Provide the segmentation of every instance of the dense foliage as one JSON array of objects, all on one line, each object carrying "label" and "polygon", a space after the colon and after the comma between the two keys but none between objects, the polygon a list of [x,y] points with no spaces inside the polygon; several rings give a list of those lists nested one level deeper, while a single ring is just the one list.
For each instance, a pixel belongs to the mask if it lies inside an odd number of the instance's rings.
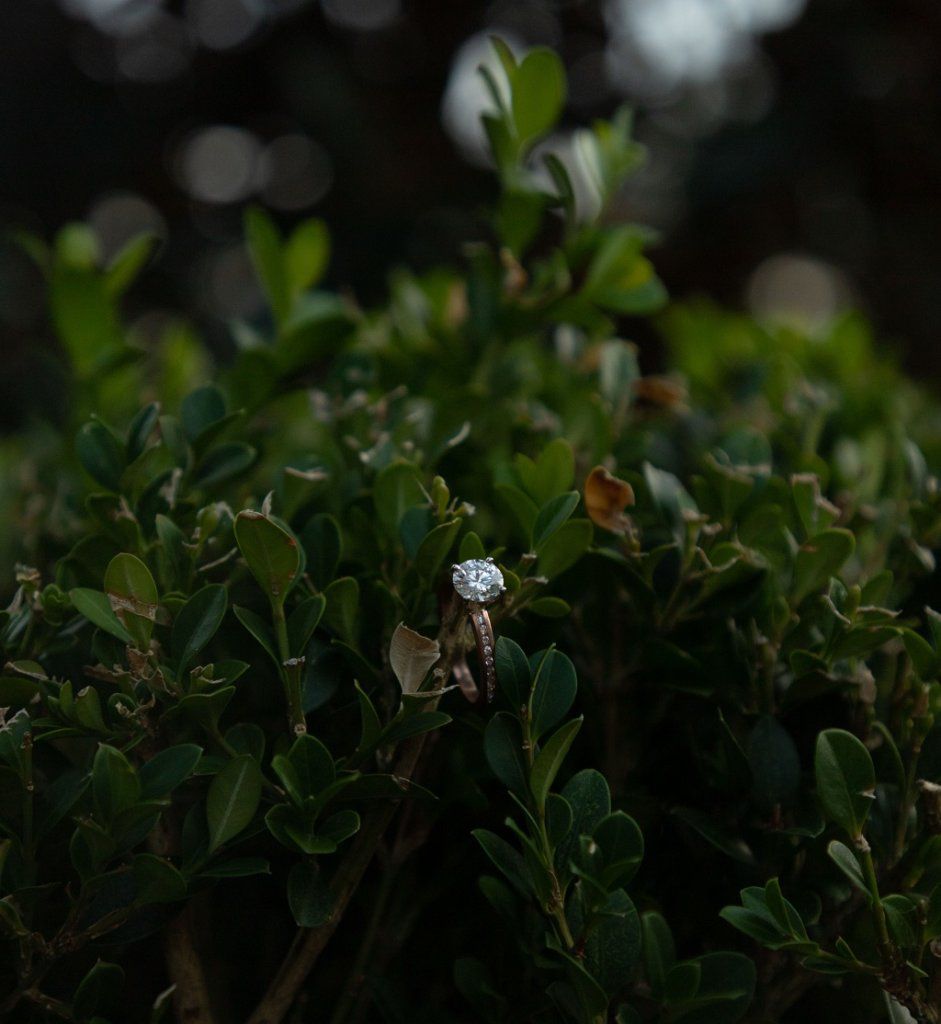
[{"label": "dense foliage", "polygon": [[[144,338],[123,326],[119,301],[152,252],[144,237],[103,268],[85,227],[66,227],[51,246],[22,239],[46,276],[69,400],[55,417],[3,442],[2,509],[11,600],[1,619],[0,768],[1,1005],[5,1021],[296,1020],[678,1021],[711,1024],[838,1012],[856,1021],[939,1020],[941,929],[941,630],[933,572],[941,535],[939,406],[874,350],[863,322],[848,316],[819,337],[768,329],[703,305],[670,307],[644,251],[648,234],[605,216],[621,183],[641,159],[626,113],[577,133],[575,165],[531,153],[560,117],[566,86],[558,58],[537,48],[520,60],[497,42],[501,74],[487,74],[494,109],[484,118],[500,182],[490,238],[468,253],[463,269],[393,275],[388,305],[375,311],[315,288],[329,259],[325,226],[308,220],[284,236],[262,210],[247,211],[246,238],[270,305],[270,322],[233,324],[236,358],[218,370],[190,330],[175,322]],[[508,591],[495,605],[497,704],[469,703],[451,673],[474,643],[449,577],[453,560],[488,555],[501,565]],[[656,313],[668,352],[668,374],[644,375],[627,334],[635,317]]]}]

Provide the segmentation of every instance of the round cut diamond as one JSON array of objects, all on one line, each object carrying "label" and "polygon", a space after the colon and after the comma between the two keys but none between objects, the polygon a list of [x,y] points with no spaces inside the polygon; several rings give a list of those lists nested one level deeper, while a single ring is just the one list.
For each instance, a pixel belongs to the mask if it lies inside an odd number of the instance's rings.
[{"label": "round cut diamond", "polygon": [[454,586],[458,594],[467,600],[481,603],[494,600],[500,596],[505,588],[502,574],[496,565],[489,561],[480,559],[471,559],[454,566],[452,578]]}]

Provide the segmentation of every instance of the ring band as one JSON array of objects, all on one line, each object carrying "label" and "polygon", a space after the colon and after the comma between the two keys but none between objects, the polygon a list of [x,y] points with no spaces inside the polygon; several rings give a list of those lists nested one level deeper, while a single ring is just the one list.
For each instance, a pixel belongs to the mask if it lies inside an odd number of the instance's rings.
[{"label": "ring band", "polygon": [[471,604],[468,608],[476,642],[478,658],[484,678],[484,692],[488,703],[493,701],[495,694],[495,669],[494,656],[495,642],[493,629],[489,614],[486,609],[479,605]]}]

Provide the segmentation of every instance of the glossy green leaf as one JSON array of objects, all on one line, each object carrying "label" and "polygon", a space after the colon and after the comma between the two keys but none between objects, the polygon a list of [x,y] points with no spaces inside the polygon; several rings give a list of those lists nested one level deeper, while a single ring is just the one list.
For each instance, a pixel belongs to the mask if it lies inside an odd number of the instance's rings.
[{"label": "glossy green leaf", "polygon": [[141,798],[141,786],[137,773],[123,753],[112,746],[100,743],[94,758],[92,770],[92,790],[96,812],[104,822],[111,822],[116,816],[134,805]]},{"label": "glossy green leaf", "polygon": [[227,609],[227,589],[221,584],[208,584],[190,597],[177,614],[173,624],[171,643],[172,650],[177,663],[177,673],[181,676],[195,657],[212,640],[223,620]]},{"label": "glossy green leaf", "polygon": [[104,585],[114,611],[139,649],[145,652],[148,648],[157,614],[158,595],[156,585],[148,568],[140,559],[130,553],[120,553],[110,562],[105,574]]},{"label": "glossy green leaf", "polygon": [[453,545],[461,526],[461,519],[455,519],[438,525],[425,535],[418,548],[415,558],[415,566],[422,578],[433,583],[437,578]]},{"label": "glossy green leaf", "polygon": [[593,529],[591,521],[587,519],[572,519],[565,523],[542,543],[537,564],[538,572],[551,580],[573,566],[585,553],[591,544],[593,536]]},{"label": "glossy green leaf", "polygon": [[307,862],[299,862],[293,866],[289,873],[287,893],[289,906],[297,926],[305,928],[316,928],[329,920],[333,903],[332,895],[322,875],[316,866]]},{"label": "glossy green leaf", "polygon": [[532,738],[537,739],[563,719],[573,704],[577,691],[577,678],[574,666],[568,656],[555,649],[544,652],[539,652],[529,660],[535,679],[529,704]]},{"label": "glossy green leaf", "polygon": [[72,1012],[75,1018],[82,1020],[101,1015],[110,1015],[119,1009],[124,985],[124,970],[116,963],[109,963],[99,959],[79,983],[72,1001]]},{"label": "glossy green leaf", "polygon": [[77,587],[69,592],[69,599],[79,614],[84,615],[90,623],[124,643],[134,643],[133,639],[119,619],[111,605],[107,595],[98,590],[91,590],[86,587]]},{"label": "glossy green leaf", "polygon": [[322,595],[313,595],[304,599],[290,614],[287,624],[289,644],[292,655],[298,657],[303,655],[311,638],[323,615],[326,605],[326,598]]},{"label": "glossy green leaf", "polygon": [[322,590],[334,579],[338,565],[342,556],[342,546],[340,529],[335,519],[328,514],[318,514],[309,520],[299,536],[307,556],[307,571],[317,588]]},{"label": "glossy green leaf", "polygon": [[500,689],[516,712],[528,703],[531,686],[531,675],[529,661],[519,645],[507,637],[499,636],[496,641],[495,650],[495,669]]},{"label": "glossy green leaf", "polygon": [[126,464],[124,446],[114,433],[100,421],[92,420],[80,429],[75,440],[76,452],[83,467],[94,480],[111,491],[119,491],[121,478]]},{"label": "glossy green leaf", "polygon": [[484,735],[484,752],[490,768],[500,781],[518,796],[525,796],[529,789],[529,766],[523,750],[523,743],[521,730],[518,720],[506,712],[499,712],[493,716],[487,725]]},{"label": "glossy green leaf", "polygon": [[815,752],[815,770],[818,798],[827,816],[843,828],[854,841],[860,837],[875,796],[875,774],[871,756],[863,744],[851,733],[837,729],[823,731],[818,737]]},{"label": "glossy green leaf", "polygon": [[250,823],[258,807],[261,795],[262,779],[259,767],[250,755],[241,755],[231,760],[213,780],[208,791],[206,812],[209,831],[209,849],[211,853],[237,835]]},{"label": "glossy green leaf", "polygon": [[560,768],[584,720],[580,717],[561,726],[542,747],[534,762],[530,782],[530,787],[538,809],[544,807],[551,787]]},{"label": "glossy green leaf", "polygon": [[235,537],[242,554],[255,578],[274,607],[283,605],[286,596],[294,582],[300,567],[300,556],[295,538],[265,514],[245,509],[235,519]]}]

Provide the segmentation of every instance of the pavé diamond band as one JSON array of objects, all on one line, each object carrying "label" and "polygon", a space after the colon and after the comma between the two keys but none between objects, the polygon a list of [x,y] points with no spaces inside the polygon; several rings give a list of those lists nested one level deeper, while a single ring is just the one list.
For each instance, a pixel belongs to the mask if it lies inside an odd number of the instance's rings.
[{"label": "pav\u00e9 diamond band", "polygon": [[[491,621],[485,605],[499,598],[506,589],[502,574],[492,558],[482,559],[471,559],[452,566],[452,581],[457,594],[466,600],[468,613],[475,636],[479,663],[484,676],[484,687],[479,690],[479,696],[485,695],[488,702],[492,701],[495,693],[495,640]],[[463,685],[462,677],[466,678],[470,674],[465,665],[456,667],[458,676]]]}]

